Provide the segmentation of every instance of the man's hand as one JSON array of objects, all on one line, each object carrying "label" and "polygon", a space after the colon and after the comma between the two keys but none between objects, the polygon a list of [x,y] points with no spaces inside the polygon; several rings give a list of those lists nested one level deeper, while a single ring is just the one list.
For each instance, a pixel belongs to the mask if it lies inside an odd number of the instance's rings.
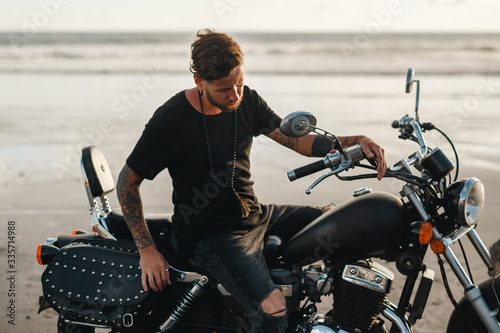
[{"label": "man's hand", "polygon": [[146,223],[143,212],[143,207],[139,189],[144,178],[125,165],[120,173],[117,185],[117,194],[125,220],[132,234],[140,255],[140,265],[142,272],[142,283],[144,291],[148,291],[148,281],[150,287],[155,291],[162,291],[167,284],[171,284],[168,270],[169,265],[162,255],[157,250]]},{"label": "man's hand", "polygon": [[364,154],[370,159],[374,159],[377,164],[377,173],[378,171],[377,180],[381,180],[385,174],[387,169],[387,162],[385,159],[385,153],[383,148],[381,147],[371,139],[367,137],[362,137],[359,143],[362,149]]},{"label": "man's hand", "polygon": [[152,290],[157,291],[162,291],[165,286],[171,284],[169,270],[169,264],[157,249],[152,245],[139,250],[140,258],[140,265],[142,273],[142,282],[143,288],[146,292],[148,289],[148,283]]}]

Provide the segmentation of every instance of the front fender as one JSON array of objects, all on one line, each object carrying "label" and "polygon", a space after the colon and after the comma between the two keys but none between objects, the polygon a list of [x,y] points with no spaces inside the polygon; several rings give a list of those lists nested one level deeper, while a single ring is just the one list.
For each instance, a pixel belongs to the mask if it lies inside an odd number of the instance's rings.
[{"label": "front fender", "polygon": [[[455,309],[450,317],[447,329],[447,333],[461,333],[476,332],[480,333],[487,332],[486,328],[470,303],[464,296],[458,303],[459,310]],[[491,310],[499,309],[500,307],[497,295],[500,297],[500,279],[491,278],[484,281],[478,286],[484,298]],[[500,322],[500,313],[497,313],[496,319]],[[465,314],[466,318],[463,318]]]}]

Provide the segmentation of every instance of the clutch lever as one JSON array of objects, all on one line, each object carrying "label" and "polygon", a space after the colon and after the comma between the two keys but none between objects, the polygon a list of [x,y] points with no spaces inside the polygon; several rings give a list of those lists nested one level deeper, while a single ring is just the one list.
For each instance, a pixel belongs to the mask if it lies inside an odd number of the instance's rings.
[{"label": "clutch lever", "polygon": [[351,167],[352,163],[352,161],[348,161],[347,163],[342,163],[335,169],[325,174],[320,177],[309,186],[305,191],[307,195],[311,194],[311,190],[321,182],[327,178],[338,173]]}]

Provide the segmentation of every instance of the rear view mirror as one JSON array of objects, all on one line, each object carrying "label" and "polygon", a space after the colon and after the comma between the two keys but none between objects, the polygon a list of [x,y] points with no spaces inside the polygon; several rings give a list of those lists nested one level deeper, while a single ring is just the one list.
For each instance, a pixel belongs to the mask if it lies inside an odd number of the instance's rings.
[{"label": "rear view mirror", "polygon": [[412,89],[412,87],[414,80],[414,76],[415,72],[414,69],[410,68],[409,68],[407,73],[406,86],[406,93],[410,93]]},{"label": "rear view mirror", "polygon": [[292,137],[301,137],[308,134],[313,131],[317,123],[317,119],[312,113],[305,111],[297,111],[288,115],[282,120],[280,124],[280,128],[281,132],[287,136]]}]

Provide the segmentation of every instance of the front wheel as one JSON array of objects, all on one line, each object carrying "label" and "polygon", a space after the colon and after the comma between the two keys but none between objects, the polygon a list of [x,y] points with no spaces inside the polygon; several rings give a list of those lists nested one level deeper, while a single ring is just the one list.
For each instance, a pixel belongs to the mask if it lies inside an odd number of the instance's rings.
[{"label": "front wheel", "polygon": [[[463,297],[459,303],[459,307],[460,311],[454,310],[449,321],[447,331],[449,333],[488,333],[488,331],[483,323],[468,300]],[[496,279],[490,278],[479,285],[482,294],[491,310],[500,309],[500,305],[496,295],[500,296],[500,279]],[[497,315],[496,319],[500,322],[500,311]]]}]

